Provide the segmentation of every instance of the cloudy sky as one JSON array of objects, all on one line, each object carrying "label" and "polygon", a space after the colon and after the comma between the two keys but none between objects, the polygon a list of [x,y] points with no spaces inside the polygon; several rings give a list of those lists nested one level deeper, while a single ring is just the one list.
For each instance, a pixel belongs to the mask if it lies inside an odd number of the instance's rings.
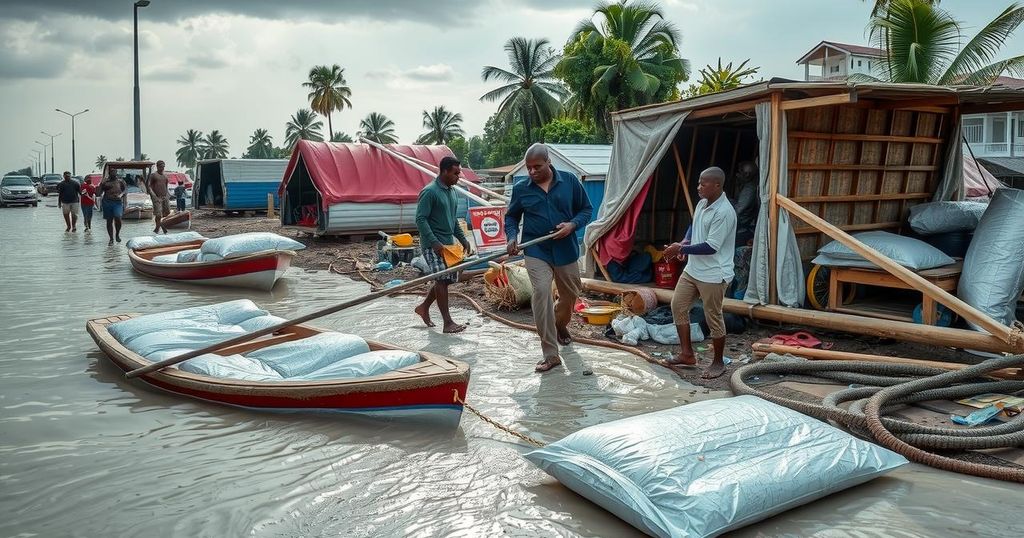
[{"label": "cloudy sky", "polygon": [[[175,142],[187,129],[220,130],[230,142],[230,156],[241,156],[254,129],[267,128],[278,145],[283,144],[285,123],[296,110],[309,105],[301,85],[313,64],[341,64],[353,93],[353,107],[333,115],[335,131],[356,132],[359,120],[375,110],[395,120],[401,141],[410,142],[422,132],[422,110],[441,104],[462,114],[467,134],[479,134],[496,105],[478,100],[493,85],[480,82],[482,65],[508,66],[502,47],[509,37],[546,38],[560,48],[575,25],[592,12],[594,0],[155,0],[140,12],[142,150],[152,158],[164,158],[173,169]],[[36,141],[49,142],[39,131],[63,134],[55,140],[57,171],[71,168],[70,120],[53,109],[91,110],[77,119],[77,173],[92,171],[97,155],[130,157],[133,151],[132,66],[132,0],[0,0],[0,167],[5,171],[27,165]],[[855,0],[660,0],[667,17],[682,33],[681,53],[696,69],[721,57],[727,62],[750,58],[762,76],[803,77],[795,61],[821,39],[866,45],[865,29],[871,2]],[[1004,9],[1010,0],[944,0],[941,5],[964,21],[967,36]],[[1004,49],[1005,54],[1024,52],[1024,37],[1020,31]]]}]

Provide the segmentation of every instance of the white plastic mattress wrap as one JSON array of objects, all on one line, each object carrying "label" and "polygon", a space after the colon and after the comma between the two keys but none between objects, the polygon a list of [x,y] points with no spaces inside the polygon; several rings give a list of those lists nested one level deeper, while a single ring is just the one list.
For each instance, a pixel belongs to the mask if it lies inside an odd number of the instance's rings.
[{"label": "white plastic mattress wrap", "polygon": [[[271,232],[251,232],[226,236],[209,240],[203,243],[201,250],[203,254],[214,254],[223,258],[231,258],[268,250],[300,250],[305,248],[304,244],[295,240]],[[206,256],[202,256],[204,261],[209,261]]]},{"label": "white plastic mattress wrap", "polygon": [[152,236],[142,236],[129,239],[126,243],[126,247],[133,250],[145,249],[163,246],[182,244],[206,238],[199,233],[192,231],[187,231],[178,233]]},{"label": "white plastic mattress wrap", "polygon": [[[1000,189],[995,192],[987,210],[979,223],[965,257],[962,274],[958,284],[958,296],[967,303],[1001,323],[1009,325],[1015,320],[1015,305],[1024,288],[1024,190],[1014,189]],[[971,324],[977,330],[983,329]]]},{"label": "white plastic mattress wrap", "polygon": [[749,395],[701,402],[585,428],[545,447],[526,454],[526,458],[570,488],[649,535],[661,537],[713,537],[874,478],[909,462],[904,457],[792,410]]},{"label": "white plastic mattress wrap", "polygon": [[[872,231],[853,234],[853,237],[901,265],[910,269],[917,271],[953,264],[955,260],[933,246],[918,239],[881,231]],[[871,267],[875,265],[839,241],[831,241],[818,250],[819,256],[812,261],[813,264],[860,267]]]}]

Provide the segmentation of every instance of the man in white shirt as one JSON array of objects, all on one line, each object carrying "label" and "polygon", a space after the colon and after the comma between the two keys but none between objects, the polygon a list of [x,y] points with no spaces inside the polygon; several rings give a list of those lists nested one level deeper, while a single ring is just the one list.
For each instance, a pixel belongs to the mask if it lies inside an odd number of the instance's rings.
[{"label": "man in white shirt", "polygon": [[690,338],[689,311],[698,296],[702,299],[707,323],[710,329],[714,353],[712,364],[705,371],[701,377],[708,379],[720,376],[726,370],[723,360],[726,334],[722,306],[725,292],[734,277],[734,256],[737,219],[735,211],[723,192],[725,172],[717,167],[712,167],[701,172],[697,191],[701,198],[695,210],[692,224],[682,242],[669,245],[664,254],[667,259],[690,259],[676,285],[671,305],[674,320],[681,344],[680,354],[668,361],[671,365],[693,366],[697,364]]}]

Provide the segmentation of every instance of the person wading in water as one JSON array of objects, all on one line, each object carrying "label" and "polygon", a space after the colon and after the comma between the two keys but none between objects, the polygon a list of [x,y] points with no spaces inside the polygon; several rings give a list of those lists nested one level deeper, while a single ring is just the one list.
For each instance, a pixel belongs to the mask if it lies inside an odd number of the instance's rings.
[{"label": "person wading in water", "polygon": [[117,177],[116,169],[110,168],[108,175],[100,185],[99,190],[101,197],[101,209],[105,220],[109,238],[108,245],[112,245],[115,241],[121,242],[120,233],[122,226],[122,218],[127,196],[127,185],[125,181]]}]

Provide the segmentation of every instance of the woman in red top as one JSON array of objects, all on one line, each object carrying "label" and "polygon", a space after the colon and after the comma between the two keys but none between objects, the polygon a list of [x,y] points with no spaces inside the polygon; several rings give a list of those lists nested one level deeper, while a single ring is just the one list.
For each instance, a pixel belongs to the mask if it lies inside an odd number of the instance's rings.
[{"label": "woman in red top", "polygon": [[87,179],[83,181],[83,185],[81,191],[80,204],[83,215],[84,225],[84,231],[91,231],[91,223],[93,212],[95,205],[95,188],[90,181]]}]

